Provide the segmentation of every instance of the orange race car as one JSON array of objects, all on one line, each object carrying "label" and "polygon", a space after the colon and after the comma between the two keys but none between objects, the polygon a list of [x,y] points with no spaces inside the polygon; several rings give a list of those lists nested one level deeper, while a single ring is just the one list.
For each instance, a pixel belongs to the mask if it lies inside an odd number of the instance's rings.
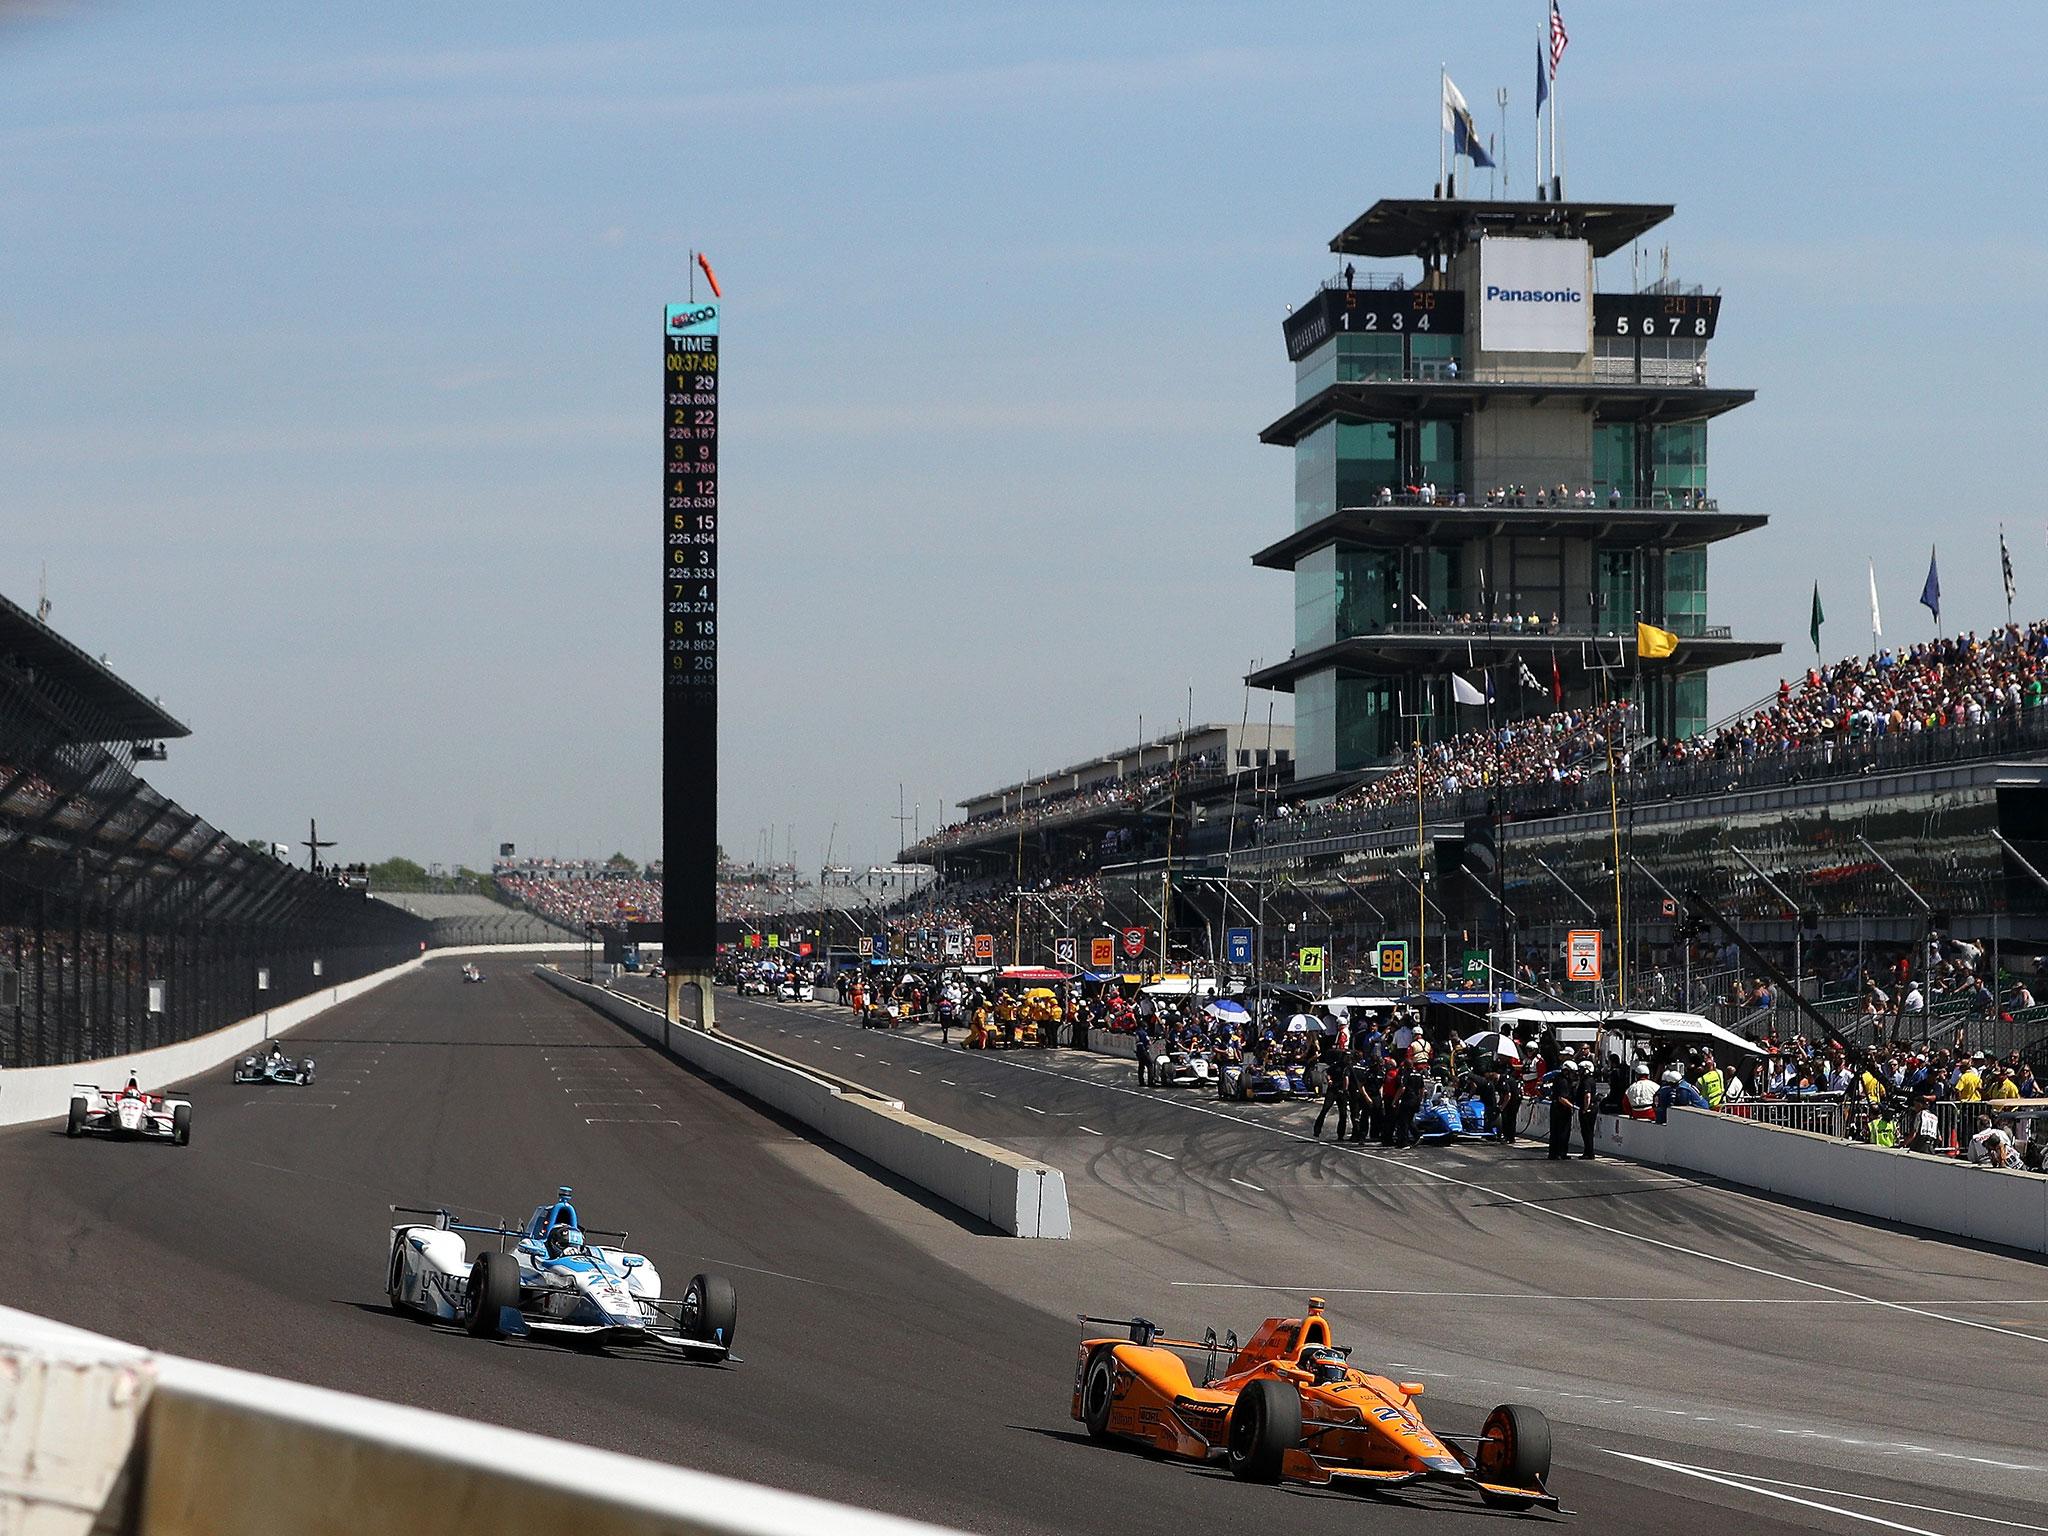
[{"label": "orange race car", "polygon": [[[1492,1410],[1470,1450],[1430,1431],[1416,1410],[1422,1384],[1396,1381],[1351,1367],[1347,1351],[1333,1346],[1322,1298],[1309,1298],[1307,1318],[1269,1318],[1242,1348],[1232,1332],[1220,1345],[1212,1328],[1201,1342],[1166,1338],[1148,1321],[1081,1317],[1081,1323],[1128,1326],[1127,1338],[1087,1338],[1079,1346],[1071,1410],[1096,1440],[1122,1436],[1167,1454],[1204,1462],[1221,1449],[1232,1473],[1251,1482],[1297,1481],[1364,1494],[1428,1481],[1476,1491],[1486,1504],[1504,1508],[1560,1507],[1546,1486],[1552,1452],[1548,1422],[1535,1408],[1505,1404]],[[1202,1382],[1192,1380],[1183,1352],[1207,1356]]]}]

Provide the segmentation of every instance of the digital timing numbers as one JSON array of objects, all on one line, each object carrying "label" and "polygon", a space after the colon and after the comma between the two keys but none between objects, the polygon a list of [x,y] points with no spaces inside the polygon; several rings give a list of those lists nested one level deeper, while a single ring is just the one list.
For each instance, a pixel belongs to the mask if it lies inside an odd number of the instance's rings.
[{"label": "digital timing numbers", "polygon": [[1454,290],[1390,289],[1336,289],[1325,289],[1285,321],[1283,329],[1290,360],[1299,360],[1337,334],[1462,334],[1465,320],[1464,293]]},{"label": "digital timing numbers", "polygon": [[666,424],[664,677],[667,685],[693,690],[715,690],[717,667],[718,383],[718,304],[711,302],[666,307],[664,420]]},{"label": "digital timing numbers", "polygon": [[1594,335],[1605,337],[1644,337],[1707,340],[1714,336],[1721,300],[1720,295],[1684,295],[1645,293],[1595,293],[1594,298]]}]

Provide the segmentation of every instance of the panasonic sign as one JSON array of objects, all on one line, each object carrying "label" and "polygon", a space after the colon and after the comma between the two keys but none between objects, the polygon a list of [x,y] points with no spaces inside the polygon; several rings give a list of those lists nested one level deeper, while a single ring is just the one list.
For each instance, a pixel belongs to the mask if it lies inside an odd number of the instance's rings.
[{"label": "panasonic sign", "polygon": [[1584,354],[1591,345],[1591,256],[1585,241],[1494,237],[1483,240],[1480,249],[1480,349],[1489,352],[1530,352]]}]

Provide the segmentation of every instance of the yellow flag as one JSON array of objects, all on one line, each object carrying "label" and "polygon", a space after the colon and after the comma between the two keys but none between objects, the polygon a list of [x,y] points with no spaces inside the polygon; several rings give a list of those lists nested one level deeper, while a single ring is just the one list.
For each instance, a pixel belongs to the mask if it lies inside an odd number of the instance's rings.
[{"label": "yellow flag", "polygon": [[1657,659],[1670,656],[1675,651],[1679,637],[1673,632],[1639,622],[1637,626],[1638,655],[1644,659]]}]

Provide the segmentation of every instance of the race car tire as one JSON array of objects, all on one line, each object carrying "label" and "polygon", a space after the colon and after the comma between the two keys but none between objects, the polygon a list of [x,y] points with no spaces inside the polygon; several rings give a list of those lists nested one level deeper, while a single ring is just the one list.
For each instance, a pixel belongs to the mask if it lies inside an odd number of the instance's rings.
[{"label": "race car tire", "polygon": [[1293,1383],[1261,1378],[1248,1384],[1240,1393],[1229,1417],[1227,1458],[1230,1472],[1241,1480],[1264,1483],[1280,1482],[1284,1453],[1298,1445],[1302,1435],[1300,1395]]},{"label": "race car tire", "polygon": [[1109,1438],[1109,1421],[1114,1402],[1116,1375],[1116,1363],[1112,1349],[1100,1347],[1090,1358],[1083,1379],[1081,1401],[1083,1422],[1091,1439],[1103,1442]]},{"label": "race car tire", "polygon": [[499,1323],[502,1308],[518,1306],[520,1287],[516,1262],[510,1255],[498,1252],[484,1252],[472,1265],[464,1293],[465,1310],[462,1324],[475,1337],[498,1338],[500,1333]]},{"label": "race car tire", "polygon": [[190,1104],[179,1104],[173,1108],[173,1126],[171,1139],[174,1145],[184,1146],[190,1143],[191,1108]]},{"label": "race car tire", "polygon": [[73,1097],[70,1101],[65,1135],[75,1138],[83,1134],[87,1117],[87,1105],[84,1097]]},{"label": "race car tire", "polygon": [[[1482,1478],[1522,1486],[1539,1486],[1551,1471],[1552,1439],[1548,1420],[1539,1410],[1526,1405],[1504,1404],[1495,1408],[1484,1422],[1474,1458]],[[1482,1501],[1493,1507],[1526,1508],[1534,1501],[1510,1495],[1481,1492]]]},{"label": "race car tire", "polygon": [[693,1276],[685,1295],[684,1311],[690,1336],[702,1341],[718,1343],[729,1353],[736,1335],[737,1313],[736,1293],[730,1281],[721,1275],[701,1273]]}]

